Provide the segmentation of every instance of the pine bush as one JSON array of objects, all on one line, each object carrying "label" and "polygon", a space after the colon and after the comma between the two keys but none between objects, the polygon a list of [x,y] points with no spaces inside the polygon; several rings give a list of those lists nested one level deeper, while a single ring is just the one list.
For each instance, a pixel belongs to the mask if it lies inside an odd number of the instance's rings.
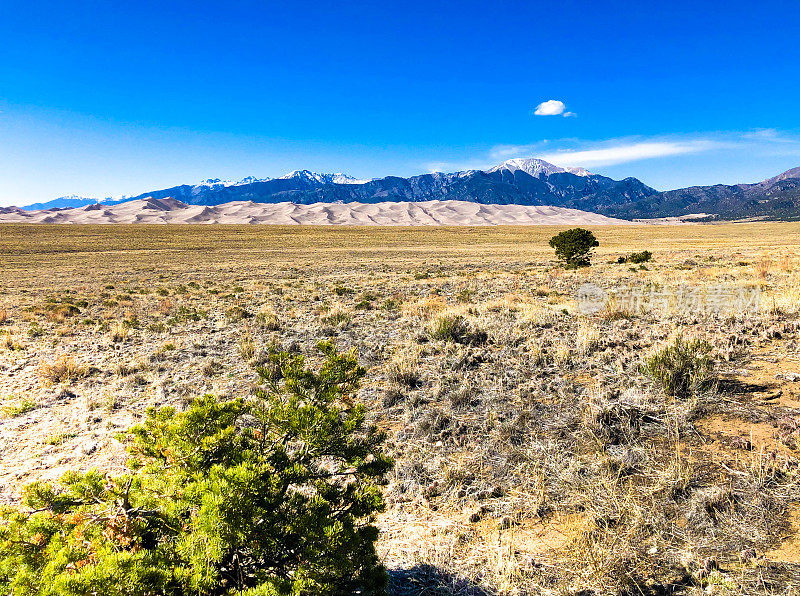
[{"label": "pine bush", "polygon": [[599,246],[597,239],[591,231],[581,228],[574,228],[561,232],[550,239],[549,244],[555,251],[557,258],[562,261],[567,269],[573,269],[590,265],[591,255],[592,248]]},{"label": "pine bush", "polygon": [[26,488],[23,507],[4,509],[0,514],[0,593],[15,595],[141,595],[244,595],[248,596],[382,594],[386,578],[373,546],[378,534],[373,516],[384,508],[380,487],[392,463],[381,451],[384,436],[365,421],[365,409],[351,400],[365,372],[352,353],[339,354],[330,343],[321,343],[323,363],[317,372],[307,367],[301,356],[271,350],[267,364],[259,370],[261,384],[254,398],[225,401],[206,395],[180,413],[169,407],[149,410],[146,420],[125,435],[131,454],[130,473],[114,477],[95,471],[66,473],[57,484],[33,483]]}]

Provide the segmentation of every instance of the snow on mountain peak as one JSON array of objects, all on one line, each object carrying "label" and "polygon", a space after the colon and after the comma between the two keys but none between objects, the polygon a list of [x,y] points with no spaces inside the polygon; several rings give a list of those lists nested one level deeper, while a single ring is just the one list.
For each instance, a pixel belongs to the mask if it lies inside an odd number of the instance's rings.
[{"label": "snow on mountain peak", "polygon": [[547,176],[558,173],[570,173],[580,176],[590,176],[592,174],[583,168],[577,167],[561,167],[537,158],[516,158],[508,160],[497,166],[487,171],[492,172],[506,170],[513,172],[520,170],[534,177],[538,177],[543,174]]},{"label": "snow on mountain peak", "polygon": [[228,180],[224,180],[216,178],[214,179],[207,179],[203,180],[195,186],[202,187],[227,186],[232,183]]},{"label": "snow on mountain peak", "polygon": [[257,178],[253,176],[248,176],[233,184],[233,186],[239,186],[256,183],[268,181],[272,179],[268,177],[266,178]]},{"label": "snow on mountain peak", "polygon": [[216,178],[210,179],[206,179],[194,186],[195,193],[204,188],[239,186],[261,182],[265,182],[270,180],[270,178],[257,178],[253,176],[248,176],[238,181],[227,180]]},{"label": "snow on mountain peak", "polygon": [[363,180],[341,173],[317,173],[306,170],[295,170],[279,178],[281,179],[288,179],[297,178],[315,181],[322,184],[364,184],[370,180]]},{"label": "snow on mountain peak", "polygon": [[354,177],[347,174],[341,173],[333,173],[335,174],[326,175],[331,177],[332,182],[335,184],[365,184],[371,180],[359,179]]}]

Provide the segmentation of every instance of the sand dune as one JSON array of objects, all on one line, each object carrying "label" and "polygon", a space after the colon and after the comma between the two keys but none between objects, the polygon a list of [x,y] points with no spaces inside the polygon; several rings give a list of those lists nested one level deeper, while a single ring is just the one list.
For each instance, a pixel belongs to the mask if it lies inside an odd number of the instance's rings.
[{"label": "sand dune", "polygon": [[270,204],[237,201],[214,206],[191,206],[171,198],[161,199],[147,198],[109,206],[98,204],[78,208],[26,211],[13,207],[0,209],[0,222],[83,224],[139,223],[160,224],[177,224],[194,223],[300,225],[494,225],[534,225],[583,224],[602,225],[627,224],[631,222],[579,210],[547,206],[487,205],[463,201],[385,202],[372,204],[358,203],[321,203],[302,205],[285,202]]}]

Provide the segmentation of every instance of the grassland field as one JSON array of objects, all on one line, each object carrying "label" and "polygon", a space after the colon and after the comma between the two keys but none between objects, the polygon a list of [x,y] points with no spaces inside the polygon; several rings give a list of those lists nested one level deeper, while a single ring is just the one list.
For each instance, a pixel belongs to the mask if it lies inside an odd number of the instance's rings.
[{"label": "grassland field", "polygon": [[[567,271],[556,262],[547,240],[564,227],[426,227],[404,228],[272,226],[0,225],[0,503],[17,504],[23,484],[38,479],[56,480],[67,469],[121,471],[126,453],[114,435],[141,420],[147,406],[183,406],[204,393],[233,397],[248,395],[268,344],[314,357],[317,341],[330,338],[340,349],[354,349],[369,373],[359,396],[388,435],[387,448],[397,461],[386,489],[387,510],[379,517],[379,551],[389,571],[392,594],[799,594],[800,583],[800,223],[751,223],[718,225],[593,227],[600,244],[589,268]],[[605,287],[710,287],[723,284],[759,289],[759,310],[715,312],[628,311],[616,304],[592,315],[577,308],[576,290],[587,281]],[[708,346],[708,376],[685,392],[670,392],[646,366],[665,346],[689,338]],[[640,265],[618,262],[620,257],[647,249],[654,259]]]}]

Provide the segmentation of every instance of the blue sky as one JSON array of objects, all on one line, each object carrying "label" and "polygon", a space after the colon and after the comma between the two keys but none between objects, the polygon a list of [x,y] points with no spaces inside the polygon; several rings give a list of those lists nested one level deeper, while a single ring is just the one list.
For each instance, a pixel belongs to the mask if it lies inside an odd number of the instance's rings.
[{"label": "blue sky", "polygon": [[68,194],[103,197],[132,194],[212,177],[277,176],[295,168],[346,172],[361,178],[488,166],[511,157],[542,156],[560,165],[577,165],[614,177],[635,176],[658,189],[721,182],[752,182],[800,165],[800,2],[779,2],[523,2],[390,2],[139,1],[135,2],[5,0],[0,11],[0,204],[24,204]]}]

